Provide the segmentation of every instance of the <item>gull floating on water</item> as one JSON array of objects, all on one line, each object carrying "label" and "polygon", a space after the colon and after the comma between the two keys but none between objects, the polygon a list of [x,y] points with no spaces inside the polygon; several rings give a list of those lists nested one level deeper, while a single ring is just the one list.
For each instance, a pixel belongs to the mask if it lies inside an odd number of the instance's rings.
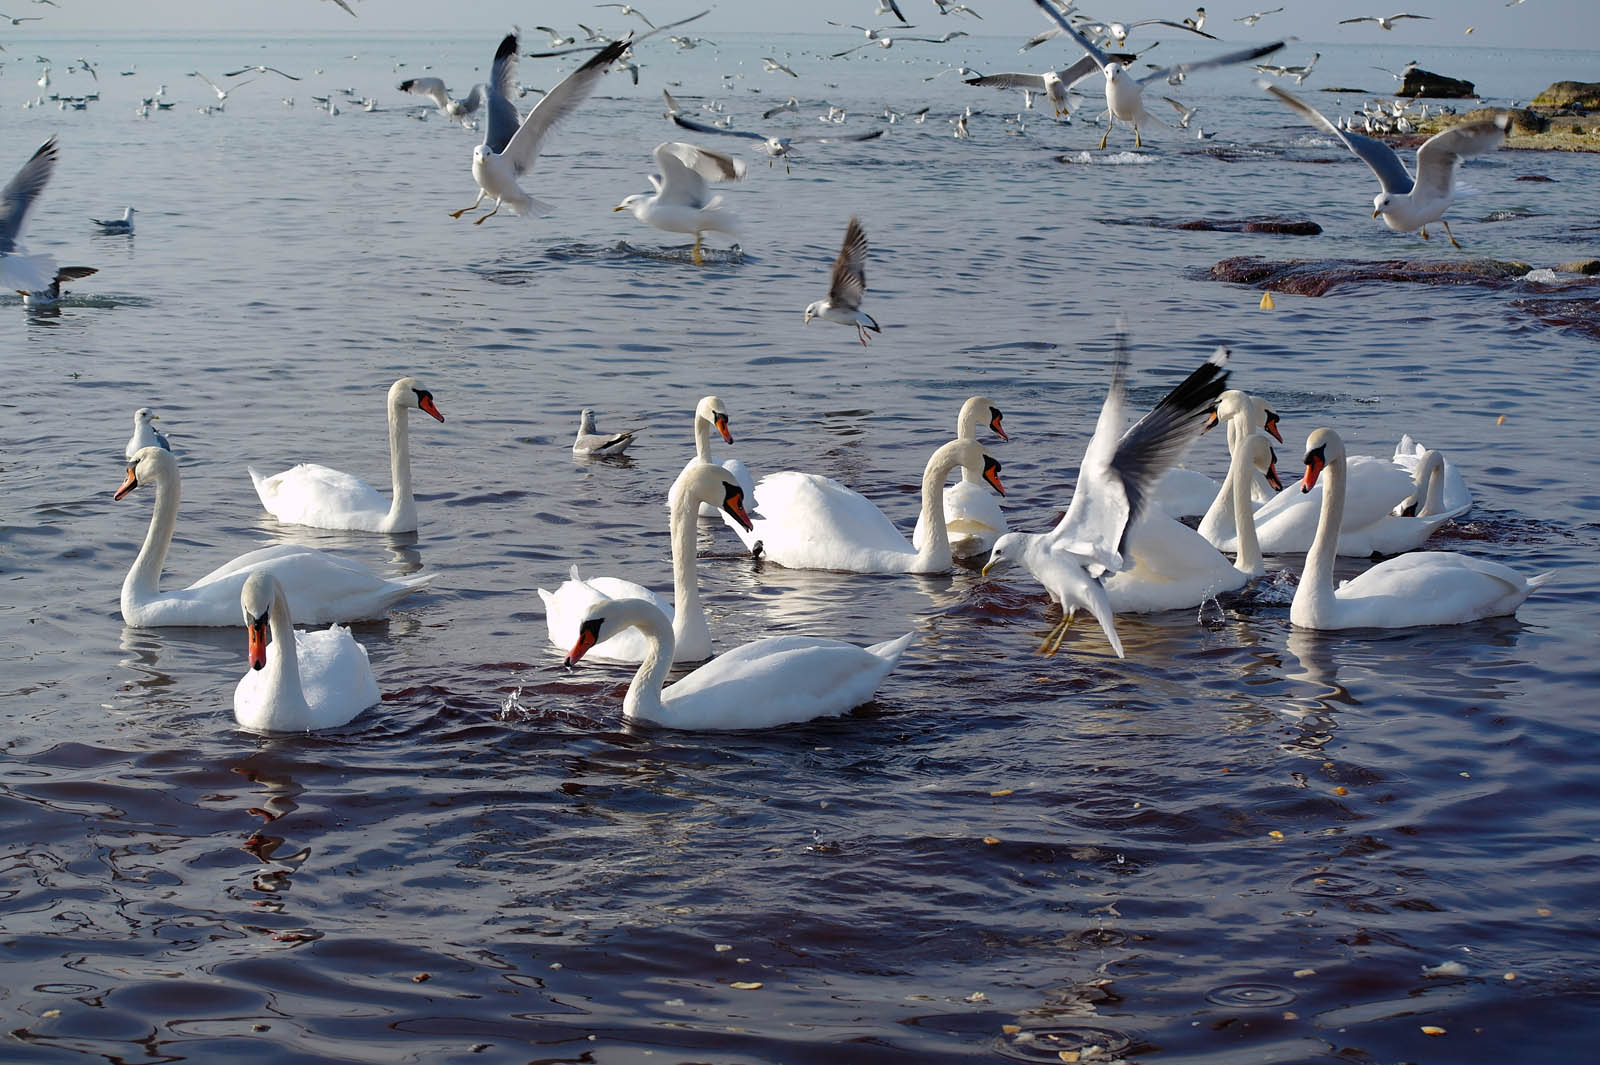
[{"label": "gull floating on water", "polygon": [[56,158],[56,139],[52,136],[30,158],[0,191],[0,288],[27,293],[47,290],[56,272],[55,260],[47,254],[27,255],[19,241],[27,216],[52,176]]},{"label": "gull floating on water", "polygon": [[1374,219],[1381,215],[1388,226],[1399,233],[1419,230],[1422,237],[1428,240],[1426,225],[1437,220],[1443,225],[1453,246],[1460,248],[1443,216],[1453,199],[1456,172],[1463,159],[1491,151],[1502,145],[1511,123],[1510,115],[1502,112],[1492,119],[1460,125],[1433,135],[1416,150],[1417,173],[1414,179],[1396,152],[1384,142],[1339,128],[1295,95],[1262,80],[1257,85],[1278,98],[1318,128],[1337,138],[1373,170],[1382,188],[1374,199]]},{"label": "gull floating on water", "polygon": [[841,248],[832,270],[830,292],[826,299],[815,301],[806,307],[803,320],[807,324],[814,317],[857,328],[860,341],[864,347],[868,344],[867,330],[882,332],[874,319],[860,310],[860,304],[866,289],[864,264],[868,246],[864,231],[857,219],[853,216],[849,221]]},{"label": "gull floating on water", "polygon": [[593,409],[585,408],[580,413],[580,425],[572,449],[574,455],[588,457],[609,457],[621,455],[643,429],[635,429],[613,434],[602,434],[596,429],[595,415]]},{"label": "gull floating on water", "polygon": [[136,453],[145,447],[157,447],[163,450],[171,451],[170,443],[167,437],[155,428],[151,422],[160,418],[150,407],[140,407],[133,415],[133,432],[125,448],[125,458],[131,461]]},{"label": "gull floating on water", "polygon": [[559,121],[571,115],[590,95],[608,68],[629,46],[627,38],[610,43],[549,91],[521,122],[511,98],[515,85],[518,37],[515,31],[505,36],[496,51],[487,92],[488,117],[484,141],[473,150],[472,174],[480,189],[474,204],[450,214],[456,218],[478,207],[486,196],[495,196],[495,208],[474,220],[476,225],[497,214],[502,204],[518,215],[550,208],[524,192],[517,180],[532,169],[545,134]]},{"label": "gull floating on water", "polygon": [[1139,78],[1129,75],[1122,63],[1115,61],[1078,30],[1047,0],[1035,0],[1036,4],[1101,67],[1105,77],[1108,112],[1108,125],[1099,147],[1104,150],[1110,132],[1118,119],[1132,125],[1136,135],[1136,146],[1142,147],[1141,123],[1153,119],[1144,109],[1142,99],[1143,86],[1159,80],[1180,80],[1188,74],[1200,70],[1253,61],[1285,47],[1283,41],[1161,69]]},{"label": "gull floating on water", "polygon": [[131,235],[134,230],[133,216],[136,210],[130,206],[124,208],[124,213],[121,219],[103,219],[91,218],[90,220],[101,228],[102,233]]},{"label": "gull floating on water", "polygon": [[693,121],[675,113],[671,118],[674,123],[683,128],[703,133],[735,136],[762,142],[761,149],[774,159],[781,157],[787,159],[796,143],[813,143],[851,142],[876,139],[883,136],[886,131],[882,128],[860,133],[839,133],[824,135],[796,135],[784,137],[772,136],[759,133],[729,129]]},{"label": "gull floating on water", "polygon": [[661,230],[695,235],[691,257],[696,266],[705,264],[700,250],[704,232],[713,231],[736,236],[738,222],[724,207],[722,196],[709,194],[708,183],[742,180],[746,169],[744,162],[728,155],[680,142],[664,142],[652,152],[661,176],[650,175],[650,180],[656,191],[654,195],[638,194],[627,196],[613,211],[631,211],[636,219]]}]

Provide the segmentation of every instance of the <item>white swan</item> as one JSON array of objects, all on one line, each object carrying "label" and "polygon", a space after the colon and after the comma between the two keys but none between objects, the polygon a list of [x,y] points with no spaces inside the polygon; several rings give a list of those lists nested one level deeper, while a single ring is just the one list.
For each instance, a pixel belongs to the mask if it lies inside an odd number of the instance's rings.
[{"label": "white swan", "polygon": [[145,447],[152,446],[170,451],[171,447],[167,437],[154,427],[152,421],[161,418],[149,407],[140,407],[133,415],[133,433],[125,447],[125,459],[132,460],[137,451]]},{"label": "white swan", "polygon": [[[695,410],[693,429],[697,456],[686,463],[685,472],[698,463],[707,463],[720,466],[733,478],[744,491],[745,500],[753,505],[755,485],[747,466],[738,458],[728,458],[719,463],[711,457],[710,431],[714,426],[727,444],[733,444],[727,409],[718,396],[708,395],[700,400]],[[721,517],[731,527],[737,525],[724,514],[720,505],[703,502],[698,505],[698,514],[703,517]]]},{"label": "white swan", "polygon": [[393,496],[388,501],[366,483],[347,473],[314,463],[302,463],[269,478],[250,467],[249,472],[264,508],[280,522],[321,528],[373,532],[413,532],[419,527],[413,494],[408,435],[408,409],[419,409],[442,423],[444,418],[435,405],[432,393],[414,378],[408,376],[395,381],[386,394]]},{"label": "white swan", "polygon": [[[569,649],[578,637],[578,626],[594,602],[611,598],[638,598],[650,601],[672,620],[675,662],[703,661],[711,656],[711,636],[698,591],[696,567],[696,508],[700,502],[713,502],[723,507],[743,531],[751,522],[745,509],[743,489],[722,468],[709,463],[694,463],[680,474],[669,492],[670,520],[675,606],[667,604],[660,596],[635,582],[611,577],[581,579],[574,565],[571,578],[552,593],[538,589],[545,606],[549,639],[559,650]],[[641,632],[625,631],[593,648],[593,656],[603,661],[629,663],[644,661],[648,651],[648,643]]]},{"label": "white swan", "polygon": [[[1168,515],[1175,518],[1206,515],[1212,507],[1231,507],[1231,497],[1218,482],[1206,475],[1179,466],[1167,472],[1157,483],[1153,494],[1156,505]],[[1224,424],[1229,453],[1241,433],[1264,431],[1282,443],[1278,414],[1265,400],[1231,388],[1221,395],[1206,430]],[[1274,495],[1259,471],[1253,471],[1251,483],[1252,498],[1258,506]]]},{"label": "white swan", "polygon": [[[953,556],[963,558],[985,555],[991,550],[995,539],[1007,531],[1005,517],[997,496],[966,467],[962,467],[962,478],[944,490],[943,508]],[[1003,414],[986,396],[973,396],[964,403],[958,415],[957,439],[976,440],[979,428],[985,425],[1003,440],[1010,440],[1002,426]],[[914,547],[921,548],[926,536],[926,528],[920,515],[911,540]]]},{"label": "white swan", "polygon": [[432,581],[433,574],[389,581],[356,563],[300,545],[280,545],[246,553],[207,574],[182,591],[160,593],[159,578],[174,533],[181,494],[181,481],[177,461],[170,452],[152,446],[138,451],[113,499],[120,500],[142,485],[154,483],[156,495],[152,518],[144,543],[121,588],[121,611],[126,624],[137,627],[182,626],[229,626],[237,623],[241,588],[252,571],[268,570],[284,589],[294,620],[307,625],[383,617],[396,600]]},{"label": "white swan", "polygon": [[[1441,453],[1430,451],[1407,434],[1398,442],[1393,459],[1395,464],[1413,475],[1414,481],[1419,487],[1413,498],[1409,498],[1398,505],[1396,512],[1402,514],[1409,505],[1424,501],[1423,506],[1416,511],[1415,516],[1428,517],[1449,511],[1459,514],[1469,509],[1472,503],[1471,493],[1462,475],[1453,463]],[[1439,499],[1430,506],[1425,501],[1431,496],[1431,485],[1427,481],[1426,473],[1418,473],[1430,453],[1439,455],[1441,479]]]},{"label": "white swan", "polygon": [[1194,530],[1153,507],[1128,529],[1126,547],[1134,565],[1105,578],[1104,585],[1112,610],[1117,613],[1146,613],[1195,607],[1218,594],[1243,588],[1250,578],[1267,572],[1255,535],[1251,504],[1251,484],[1258,471],[1280,490],[1272,448],[1265,434],[1253,433],[1236,447],[1225,484],[1232,497],[1236,519],[1241,532],[1238,559],[1232,563]]},{"label": "white swan", "polygon": [[1341,535],[1341,512],[1345,504],[1346,457],[1343,442],[1333,430],[1320,427],[1309,436],[1304,459],[1306,470],[1300,489],[1306,493],[1321,480],[1328,482],[1322,501],[1316,536],[1291,605],[1290,620],[1295,625],[1312,629],[1391,628],[1459,624],[1493,616],[1512,614],[1527,597],[1551,578],[1549,572],[1526,578],[1504,565],[1450,552],[1416,552],[1381,562],[1335,589],[1332,571]]},{"label": "white swan", "polygon": [[864,648],[838,640],[796,636],[772,637],[745,644],[711,660],[663,691],[662,686],[673,657],[672,627],[662,610],[645,600],[626,598],[596,602],[580,623],[579,634],[565,662],[571,667],[593,646],[632,626],[643,634],[649,650],[623,698],[623,717],[679,729],[712,730],[769,728],[840,715],[871,700],[916,633]]},{"label": "white swan", "polygon": [[240,589],[240,603],[248,633],[249,670],[234,690],[234,715],[240,727],[263,732],[297,732],[342,726],[381,698],[366,652],[347,629],[337,625],[315,632],[294,630],[289,604],[279,583],[268,571],[252,571]]},{"label": "white swan", "polygon": [[974,441],[954,440],[936,449],[926,465],[922,481],[921,516],[930,534],[921,548],[914,547],[874,503],[829,477],[788,471],[770,475],[757,483],[753,531],[739,534],[749,549],[762,552],[773,562],[791,568],[884,573],[944,573],[952,569],[953,559],[943,509],[944,481],[957,465],[967,466],[1003,495],[999,463]]}]

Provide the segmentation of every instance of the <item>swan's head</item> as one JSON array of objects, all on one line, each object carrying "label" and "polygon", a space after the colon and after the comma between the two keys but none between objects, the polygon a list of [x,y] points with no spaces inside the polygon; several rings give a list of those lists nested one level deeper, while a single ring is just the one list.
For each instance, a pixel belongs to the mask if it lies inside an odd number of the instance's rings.
[{"label": "swan's head", "polygon": [[1259,432],[1250,434],[1241,445],[1245,450],[1245,461],[1254,469],[1263,474],[1275,491],[1283,491],[1283,485],[1276,468],[1276,454],[1266,436]]},{"label": "swan's head", "polygon": [[250,574],[241,589],[241,607],[245,625],[248,631],[248,650],[250,669],[260,671],[266,664],[266,648],[269,642],[269,616],[275,599],[281,594],[278,582],[270,573],[263,570],[256,570]]},{"label": "swan's head", "polygon": [[141,407],[133,414],[135,428],[142,426],[147,425],[154,420],[159,420],[159,416],[151,408],[145,407]]},{"label": "swan's head", "polygon": [[672,494],[676,497],[681,491],[691,502],[691,506],[704,503],[728,514],[745,531],[753,531],[753,523],[747,511],[743,490],[735,479],[721,466],[711,463],[695,463],[690,466],[673,486]]},{"label": "swan's head", "polygon": [[810,304],[805,308],[804,315],[804,324],[808,324],[812,318],[821,315],[824,309],[824,301],[818,300]]},{"label": "swan's head", "polygon": [[412,376],[396,380],[389,391],[389,401],[391,406],[418,409],[428,414],[441,423],[445,420],[437,408],[432,392]]},{"label": "swan's head", "polygon": [[575,665],[591,648],[630,627],[654,628],[665,633],[670,639],[671,621],[660,608],[645,600],[629,598],[602,598],[591,603],[578,627],[578,638],[563,663],[569,667]]},{"label": "swan's head", "polygon": [[976,439],[978,429],[985,425],[1003,440],[1010,440],[1002,426],[1003,413],[986,397],[975,396],[968,399],[962,408],[958,417],[957,436],[963,439]]},{"label": "swan's head", "polygon": [[645,194],[634,194],[627,197],[613,208],[613,212],[630,211],[637,217],[651,198]]},{"label": "swan's head", "polygon": [[1024,542],[1021,533],[1006,533],[997,538],[991,552],[991,556],[982,568],[981,575],[987,576],[994,572],[1006,569],[1018,562],[1021,558]]},{"label": "swan's head", "polygon": [[1211,412],[1210,417],[1202,431],[1208,431],[1224,421],[1251,413],[1250,398],[1243,390],[1229,389],[1222,392]]},{"label": "swan's head", "polygon": [[1313,488],[1324,469],[1331,464],[1342,463],[1346,457],[1342,440],[1336,432],[1328,428],[1319,428],[1311,433],[1307,441],[1304,458],[1306,471],[1300,485],[1302,493],[1308,492]]},{"label": "swan's head", "polygon": [[695,417],[714,426],[727,443],[733,443],[729,422],[728,412],[719,397],[709,395],[702,398],[696,406]]},{"label": "swan's head", "polygon": [[144,484],[156,482],[169,477],[175,477],[177,473],[177,463],[171,452],[157,446],[148,446],[137,451],[127,465],[125,479],[113,495],[113,500],[121,500],[134,490]]},{"label": "swan's head", "polygon": [[1006,494],[1000,478],[1001,464],[997,459],[986,451],[975,440],[956,440],[945,446],[954,449],[957,462],[994,488],[1002,497]]},{"label": "swan's head", "polygon": [[1253,424],[1265,431],[1281,443],[1285,443],[1279,428],[1279,414],[1264,401],[1252,396]]}]

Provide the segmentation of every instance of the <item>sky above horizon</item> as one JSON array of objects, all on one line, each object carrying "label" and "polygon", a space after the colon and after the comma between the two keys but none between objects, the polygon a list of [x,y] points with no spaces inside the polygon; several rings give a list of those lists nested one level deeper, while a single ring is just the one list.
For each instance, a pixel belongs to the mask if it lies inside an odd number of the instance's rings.
[{"label": "sky above horizon", "polygon": [[[18,26],[0,24],[0,44],[11,50],[26,49],[28,38],[58,31],[217,31],[255,29],[358,32],[441,31],[462,36],[480,31],[491,37],[516,23],[531,34],[535,22],[576,34],[579,21],[617,35],[627,28],[647,28],[639,19],[586,0],[475,0],[448,6],[433,0],[348,0],[359,16],[354,19],[331,0],[157,0],[55,0],[55,7],[37,0],[9,0],[10,16],[43,19]],[[1403,21],[1387,32],[1373,22],[1339,26],[1338,17],[1393,13],[1397,0],[1345,0],[1336,6],[1314,0],[1216,1],[1207,5],[1206,30],[1228,41],[1261,42],[1292,34],[1303,41],[1469,47],[1600,49],[1600,0],[1530,0],[1510,6],[1503,0],[1411,0],[1400,9],[1431,18]],[[712,7],[711,13],[682,32],[714,38],[718,32],[829,33],[861,37],[847,25],[878,26],[895,24],[892,16],[875,14],[877,0],[814,0],[802,15],[784,0],[724,0],[713,7],[704,0],[649,0],[639,8],[658,24]],[[932,0],[896,0],[918,35],[936,36],[957,28],[973,35],[1026,37],[1049,25],[1031,0],[970,0],[982,21],[961,14],[941,16]],[[1103,19],[1185,18],[1194,12],[1179,0],[1089,0],[1078,8]],[[1249,27],[1233,19],[1277,5],[1286,9]],[[1175,30],[1149,26],[1134,32],[1134,43],[1147,43]],[[846,29],[827,25],[828,18],[846,24]]]}]

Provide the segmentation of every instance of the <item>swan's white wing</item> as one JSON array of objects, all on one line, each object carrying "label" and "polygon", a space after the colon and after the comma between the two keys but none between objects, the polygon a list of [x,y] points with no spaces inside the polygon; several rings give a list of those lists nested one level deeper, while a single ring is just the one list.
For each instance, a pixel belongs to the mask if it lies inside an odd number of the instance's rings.
[{"label": "swan's white wing", "polygon": [[431,100],[441,110],[447,109],[450,101],[445,83],[437,77],[425,77],[405,80],[398,85],[401,91],[423,96]]},{"label": "swan's white wing", "polygon": [[56,159],[56,139],[52,135],[29,159],[0,191],[0,256],[16,253],[26,217],[51,177]]},{"label": "swan's white wing", "polygon": [[1324,116],[1294,94],[1263,80],[1256,83],[1305,118],[1314,126],[1339,139],[1374,171],[1384,192],[1399,195],[1410,193],[1414,186],[1414,181],[1399,156],[1384,142],[1349,131],[1341,130]]},{"label": "swan's white wing", "polygon": [[841,248],[833,267],[829,298],[834,307],[858,309],[866,289],[864,267],[867,250],[867,240],[858,219],[851,217]]},{"label": "swan's white wing", "polygon": [[1152,72],[1137,79],[1139,85],[1146,85],[1156,81],[1168,79],[1176,74],[1185,75],[1201,70],[1254,61],[1279,50],[1285,47],[1286,41],[1280,40],[1269,44],[1223,54],[1207,59],[1182,63]]},{"label": "swan's white wing", "polygon": [[[518,175],[526,173],[536,160],[540,143],[547,132],[560,121],[570,116],[591,94],[610,66],[630,45],[628,38],[612,42],[550,90],[531,111],[505,147],[504,154]],[[515,38],[512,34],[511,39],[514,62]]]},{"label": "swan's white wing", "polygon": [[[1072,26],[1068,19],[1047,0],[1035,0],[1036,4],[1056,23],[1061,32],[1072,38],[1094,61],[1102,70],[1111,60],[1095,43]],[[1047,39],[1055,34],[1042,34],[1029,42],[1024,47],[1030,47]]]},{"label": "swan's white wing", "polygon": [[1441,132],[1428,139],[1417,151],[1417,187],[1431,198],[1451,198],[1455,174],[1464,158],[1496,150],[1504,141],[1511,122],[1509,114],[1500,114],[1490,120],[1465,124]]},{"label": "swan's white wing", "polygon": [[486,89],[488,109],[484,143],[495,154],[503,154],[518,131],[522,120],[512,99],[515,92],[515,75],[519,41],[517,33],[510,33],[503,38],[495,53],[489,82]]},{"label": "swan's white wing", "polygon": [[327,519],[365,513],[381,517],[389,511],[390,501],[365,482],[351,474],[319,464],[301,463],[277,475],[264,477],[252,467],[249,471],[263,506],[280,521],[324,527]]},{"label": "swan's white wing", "polygon": [[1043,75],[1027,73],[1002,73],[966,79],[966,84],[981,87],[988,87],[1000,89],[1024,89],[1035,92],[1045,92],[1045,83]]}]

